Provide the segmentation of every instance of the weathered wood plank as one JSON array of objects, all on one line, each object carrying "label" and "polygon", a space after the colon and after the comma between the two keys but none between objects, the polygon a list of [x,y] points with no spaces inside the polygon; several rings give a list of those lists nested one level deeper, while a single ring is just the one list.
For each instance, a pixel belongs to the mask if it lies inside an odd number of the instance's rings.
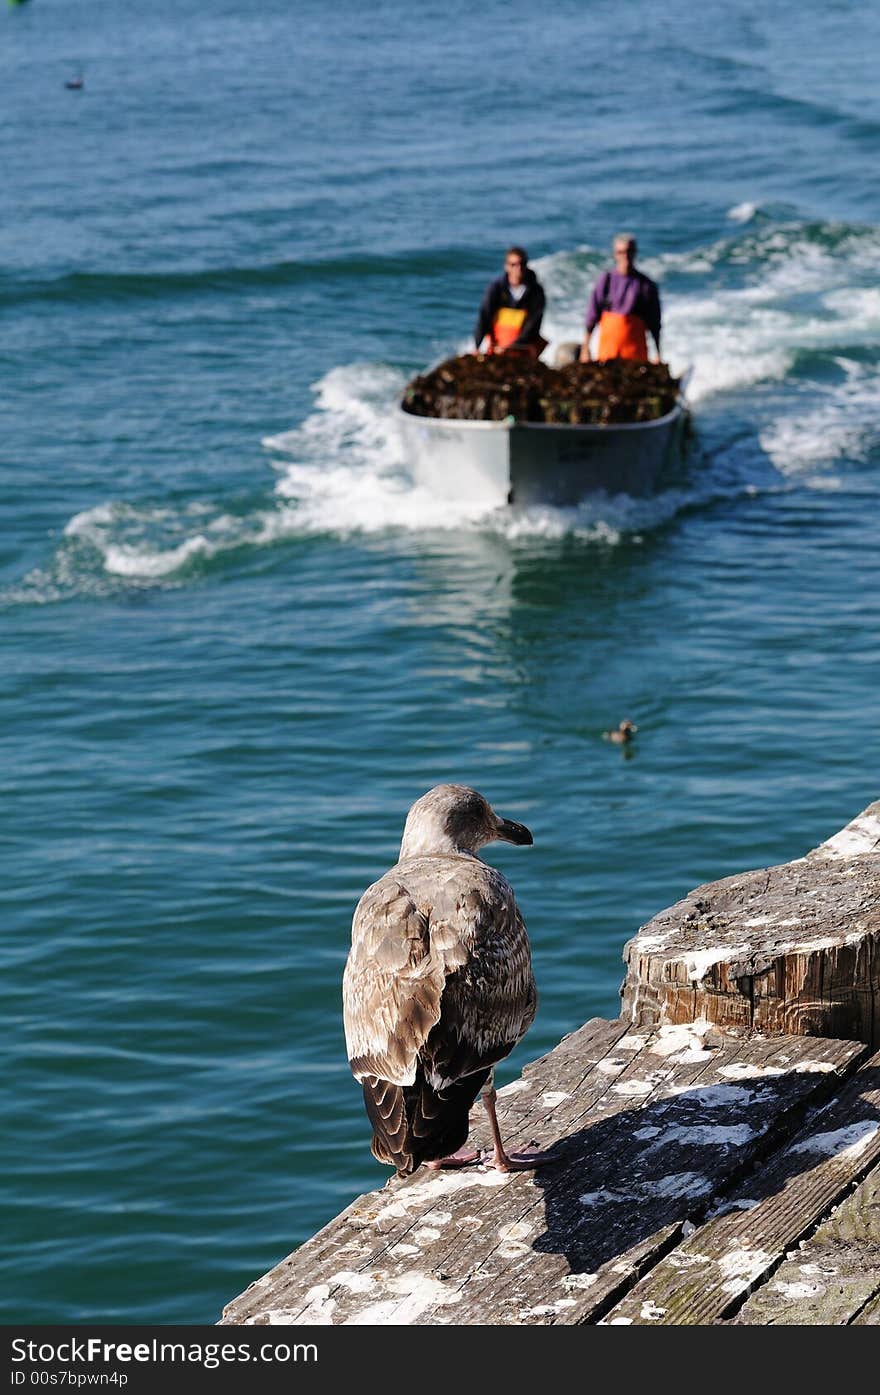
[{"label": "weathered wood plank", "polygon": [[[605,1302],[608,1293],[625,1289],[648,1263],[672,1243],[684,1217],[667,1222],[658,1214],[656,1229],[645,1234],[638,1224],[617,1249],[612,1243],[613,1261],[596,1274],[592,1252],[566,1254],[564,1237],[573,1233],[583,1210],[581,1196],[607,1180],[630,1143],[633,1113],[667,1100],[660,1108],[671,1109],[673,1097],[699,1081],[725,1060],[722,1038],[702,1023],[690,1028],[668,1028],[644,1035],[631,1034],[621,1039],[614,1054],[597,1068],[604,1073],[618,1071],[591,1101],[576,1097],[561,1105],[554,1121],[554,1137],[566,1140],[565,1170],[546,1169],[536,1178],[541,1194],[526,1191],[511,1223],[507,1195],[494,1198],[492,1221],[509,1238],[508,1224],[516,1226],[519,1245],[496,1246],[490,1230],[486,1257],[472,1250],[446,1253],[442,1262],[445,1273],[456,1259],[470,1266],[466,1272],[468,1315],[464,1319],[450,1310],[437,1313],[430,1321],[480,1322],[569,1321]],[[620,1207],[599,1187],[589,1198],[588,1211],[593,1230],[613,1232]],[[575,1151],[583,1140],[594,1170],[589,1175],[582,1172]],[[731,1038],[726,1044],[737,1060],[749,1054],[751,1044]],[[540,1269],[527,1236],[542,1232]],[[557,1284],[556,1306],[540,1299]],[[567,1195],[567,1178],[573,1183],[574,1196]],[[727,1080],[710,1074],[709,1081]]]},{"label": "weathered wood plank", "polygon": [[763,1031],[854,1039],[880,1046],[880,800],[813,852],[790,863],[729,877],[697,888],[685,899],[651,919],[623,949],[627,968],[622,1013],[637,1027],[689,1021],[701,1016],[724,1027],[751,1027]]},{"label": "weathered wood plank", "polygon": [[[406,1204],[397,1200],[396,1193],[424,1181],[425,1171],[404,1182],[392,1177],[383,1189],[361,1195],[327,1225],[224,1308],[223,1322],[239,1323],[255,1320],[252,1316],[291,1303],[294,1291],[302,1295],[327,1273],[327,1262],[338,1260],[351,1271],[376,1263],[389,1248],[406,1242],[406,1232],[414,1226]],[[550,1090],[566,1093],[579,1089],[597,1064],[608,1060],[620,1038],[627,1034],[627,1024],[618,1018],[612,1021],[595,1018],[564,1038],[555,1049],[527,1065],[521,1078],[498,1092],[498,1116],[506,1139],[527,1143],[531,1128],[546,1113],[544,1098]],[[630,1058],[626,1055],[617,1067],[600,1074],[597,1081],[604,1089]],[[476,1142],[488,1143],[483,1130],[483,1110],[474,1112]],[[445,1182],[439,1177],[435,1204],[439,1208]],[[425,1205],[422,1223],[431,1225],[430,1206]],[[300,1312],[307,1305],[302,1302],[291,1311]],[[514,1116],[519,1116],[520,1133]]]},{"label": "weathered wood plank", "polygon": [[880,1299],[880,1169],[878,1165],[818,1230],[781,1265],[770,1280],[750,1296],[733,1322],[738,1325],[841,1325],[853,1322],[874,1299]]},{"label": "weathered wood plank", "polygon": [[441,1174],[421,1173],[361,1198],[317,1237],[227,1307],[224,1323],[452,1323],[585,1321],[600,1311],[675,1241],[687,1216],[700,1213],[715,1193],[739,1174],[864,1052],[854,1043],[719,1036],[706,1023],[636,1034],[617,1031],[618,1024],[592,1024],[537,1063],[499,1099],[502,1128],[515,1149],[537,1136],[543,1146],[564,1142],[563,1159],[534,1173],[505,1176],[475,1168]]},{"label": "weathered wood plank", "polygon": [[862,1311],[857,1314],[853,1320],[852,1325],[876,1325],[880,1326],[880,1296],[869,1302]]},{"label": "weathered wood plank", "polygon": [[843,1085],[829,1105],[810,1119],[798,1134],[743,1183],[741,1193],[732,1197],[728,1211],[709,1220],[667,1256],[614,1307],[606,1320],[610,1323],[706,1324],[733,1317],[755,1286],[764,1283],[787,1253],[818,1224],[855,1183],[880,1161],[880,1052]]},{"label": "weathered wood plank", "polygon": [[[587,1267],[573,1268],[569,1257],[545,1247],[538,1272],[529,1236],[538,1234],[545,1224],[549,1197],[560,1203],[558,1230],[568,1231],[568,1222],[561,1213],[564,1171],[560,1168],[545,1168],[520,1189],[519,1198],[496,1192],[482,1206],[484,1241],[479,1247],[469,1240],[459,1240],[431,1256],[449,1276],[457,1274],[461,1286],[467,1285],[468,1316],[462,1317],[445,1308],[425,1321],[466,1323],[552,1321],[568,1309],[579,1310],[588,1289],[590,1306],[600,1299],[604,1284],[593,1293],[597,1278]],[[550,1142],[565,1141],[565,1168],[575,1165],[571,1144],[587,1129],[609,1131],[616,1116],[628,1116],[656,1098],[671,1081],[683,1088],[704,1073],[713,1053],[705,1045],[701,1028],[622,1038],[614,1054],[599,1065],[597,1073],[603,1076],[588,1092],[559,1099],[551,1124]],[[601,1276],[616,1289],[623,1287],[674,1238],[675,1225],[662,1226],[618,1255],[613,1274]],[[541,1292],[556,1278],[565,1281],[558,1307],[541,1301]],[[588,1135],[597,1147],[597,1132]]]},{"label": "weathered wood plank", "polygon": [[[616,1277],[625,1273],[630,1288],[640,1266],[639,1244],[633,1254],[625,1247],[635,1225],[658,1224],[658,1242],[665,1226],[681,1227],[703,1215],[713,1196],[727,1187],[779,1138],[796,1127],[811,1096],[827,1090],[862,1052],[862,1048],[793,1039],[771,1042],[761,1036],[743,1040],[722,1038],[722,1048],[709,1066],[690,1081],[676,1080],[661,1089],[659,1097],[648,1101],[639,1124],[621,1118],[620,1139],[613,1139],[607,1162],[615,1179],[609,1206],[586,1218],[558,1207],[563,1224],[570,1230],[569,1250],[582,1238],[588,1251],[580,1259],[588,1273],[595,1254],[597,1227],[603,1246],[617,1249],[617,1257],[599,1266],[595,1284],[555,1319],[565,1323],[595,1321],[621,1289]],[[596,1175],[608,1174],[602,1153],[592,1151],[588,1163]],[[644,1143],[645,1153],[633,1156],[629,1133]],[[640,1203],[641,1212],[633,1216],[632,1199]],[[664,1028],[659,1035],[673,1037],[676,1029]]]}]

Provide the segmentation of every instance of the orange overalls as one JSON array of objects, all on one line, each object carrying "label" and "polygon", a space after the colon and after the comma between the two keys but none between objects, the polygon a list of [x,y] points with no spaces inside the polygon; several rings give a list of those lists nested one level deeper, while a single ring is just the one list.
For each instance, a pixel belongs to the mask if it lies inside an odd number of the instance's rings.
[{"label": "orange overalls", "polygon": [[526,318],[526,310],[518,307],[500,307],[496,313],[490,335],[491,351],[506,349],[515,342],[519,335]]},{"label": "orange overalls", "polygon": [[603,311],[599,323],[599,337],[596,358],[601,361],[617,358],[648,362],[648,354],[645,323],[638,315],[626,315],[609,311]]}]

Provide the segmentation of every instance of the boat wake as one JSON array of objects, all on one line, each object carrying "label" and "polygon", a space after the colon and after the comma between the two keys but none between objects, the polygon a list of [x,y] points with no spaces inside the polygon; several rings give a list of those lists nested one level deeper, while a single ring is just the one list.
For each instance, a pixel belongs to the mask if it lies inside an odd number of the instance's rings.
[{"label": "boat wake", "polygon": [[[607,543],[662,525],[682,509],[740,494],[794,487],[831,488],[834,466],[867,462],[880,440],[880,377],[876,363],[880,340],[880,230],[832,224],[781,223],[745,202],[728,212],[736,232],[706,247],[646,260],[643,267],[665,285],[667,308],[663,348],[675,373],[691,369],[687,392],[709,443],[710,461],[692,472],[689,484],[643,500],[596,496],[574,509],[488,509],[474,500],[437,501],[413,484],[393,414],[406,376],[379,365],[357,364],[335,369],[316,385],[316,408],[299,429],[263,441],[279,474],[277,490],[287,509],[287,526],[337,532],[406,529],[480,528],[512,538],[574,536]],[[554,254],[534,263],[549,295],[545,331],[552,344],[581,337],[583,307],[605,254],[586,248]],[[466,351],[469,343],[450,344],[449,353]]]},{"label": "boat wake", "polygon": [[[692,367],[687,396],[698,405],[721,393],[782,381],[797,368],[799,357],[880,349],[880,292],[875,288],[880,270],[880,229],[831,224],[775,223],[750,203],[731,208],[727,217],[745,227],[734,235],[689,253],[672,253],[639,262],[643,269],[661,282],[664,293],[663,348],[674,373]],[[548,290],[547,332],[556,340],[580,338],[583,327],[581,313],[594,278],[606,258],[591,248],[558,254],[534,263]]]},{"label": "boat wake", "polygon": [[279,476],[276,491],[282,502],[283,526],[289,530],[343,533],[376,533],[395,528],[423,533],[468,529],[491,532],[508,538],[573,536],[607,543],[657,525],[679,510],[684,495],[674,493],[649,499],[597,495],[575,508],[498,508],[478,498],[439,499],[411,480],[404,442],[396,424],[396,404],[407,379],[380,366],[359,364],[332,370],[316,387],[316,409],[297,430],[263,440]]},{"label": "boat wake", "polygon": [[[604,546],[637,540],[683,511],[725,498],[787,489],[848,487],[876,489],[880,423],[880,229],[784,221],[744,202],[729,211],[731,234],[706,247],[644,260],[644,269],[663,283],[665,304],[664,351],[675,373],[692,366],[689,388],[705,455],[677,486],[648,499],[595,495],[575,508],[496,508],[476,499],[437,500],[412,480],[395,408],[408,374],[383,364],[357,362],[331,369],[314,387],[314,408],[299,425],[262,441],[276,480],[258,498],[190,501],[165,505],[106,501],[71,518],[46,565],[0,593],[3,602],[44,601],[132,588],[181,585],[257,550],[316,535],[408,533],[415,543],[450,532],[480,532],[517,543],[567,538]],[[605,254],[583,247],[545,257],[534,264],[549,294],[545,331],[554,342],[580,338],[582,306]],[[468,348],[464,341],[447,346],[450,354]]]}]

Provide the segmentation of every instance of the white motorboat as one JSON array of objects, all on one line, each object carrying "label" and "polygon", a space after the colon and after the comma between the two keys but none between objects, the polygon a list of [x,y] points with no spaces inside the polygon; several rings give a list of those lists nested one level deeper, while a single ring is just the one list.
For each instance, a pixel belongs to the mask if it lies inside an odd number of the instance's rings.
[{"label": "white motorboat", "polygon": [[399,417],[414,480],[441,498],[466,498],[497,504],[569,506],[597,492],[643,496],[656,493],[684,462],[690,416],[682,396],[666,415],[646,422],[593,425],[556,424],[521,421],[474,421],[413,415],[401,404]]}]

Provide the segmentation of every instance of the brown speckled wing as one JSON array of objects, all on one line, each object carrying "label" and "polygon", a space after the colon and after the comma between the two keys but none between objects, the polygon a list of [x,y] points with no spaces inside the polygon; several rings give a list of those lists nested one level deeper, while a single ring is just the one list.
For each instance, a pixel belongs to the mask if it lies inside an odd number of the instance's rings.
[{"label": "brown speckled wing", "polygon": [[469,1075],[439,1092],[428,1082],[420,1064],[413,1086],[401,1087],[368,1075],[362,1081],[365,1105],[373,1130],[372,1152],[379,1161],[395,1167],[400,1175],[410,1174],[423,1162],[445,1157],[465,1144],[469,1129],[469,1111],[490,1074],[488,1070]]},{"label": "brown speckled wing", "polygon": [[444,981],[443,963],[431,950],[427,917],[419,911],[405,887],[390,873],[367,890],[354,913],[352,943],[343,981],[343,1004],[347,1049],[352,1071],[359,1080],[369,1075],[401,1086],[414,1083],[417,1058],[440,1014],[440,1002]]},{"label": "brown speckled wing", "polygon": [[445,981],[439,1020],[431,1032],[422,1055],[428,1077],[437,1088],[471,1072],[491,1067],[509,1053],[534,1021],[537,999],[526,930],[509,887],[498,874],[498,885],[461,892],[449,887],[449,895],[438,897],[430,919],[431,942],[440,947],[450,939],[466,949]]}]

